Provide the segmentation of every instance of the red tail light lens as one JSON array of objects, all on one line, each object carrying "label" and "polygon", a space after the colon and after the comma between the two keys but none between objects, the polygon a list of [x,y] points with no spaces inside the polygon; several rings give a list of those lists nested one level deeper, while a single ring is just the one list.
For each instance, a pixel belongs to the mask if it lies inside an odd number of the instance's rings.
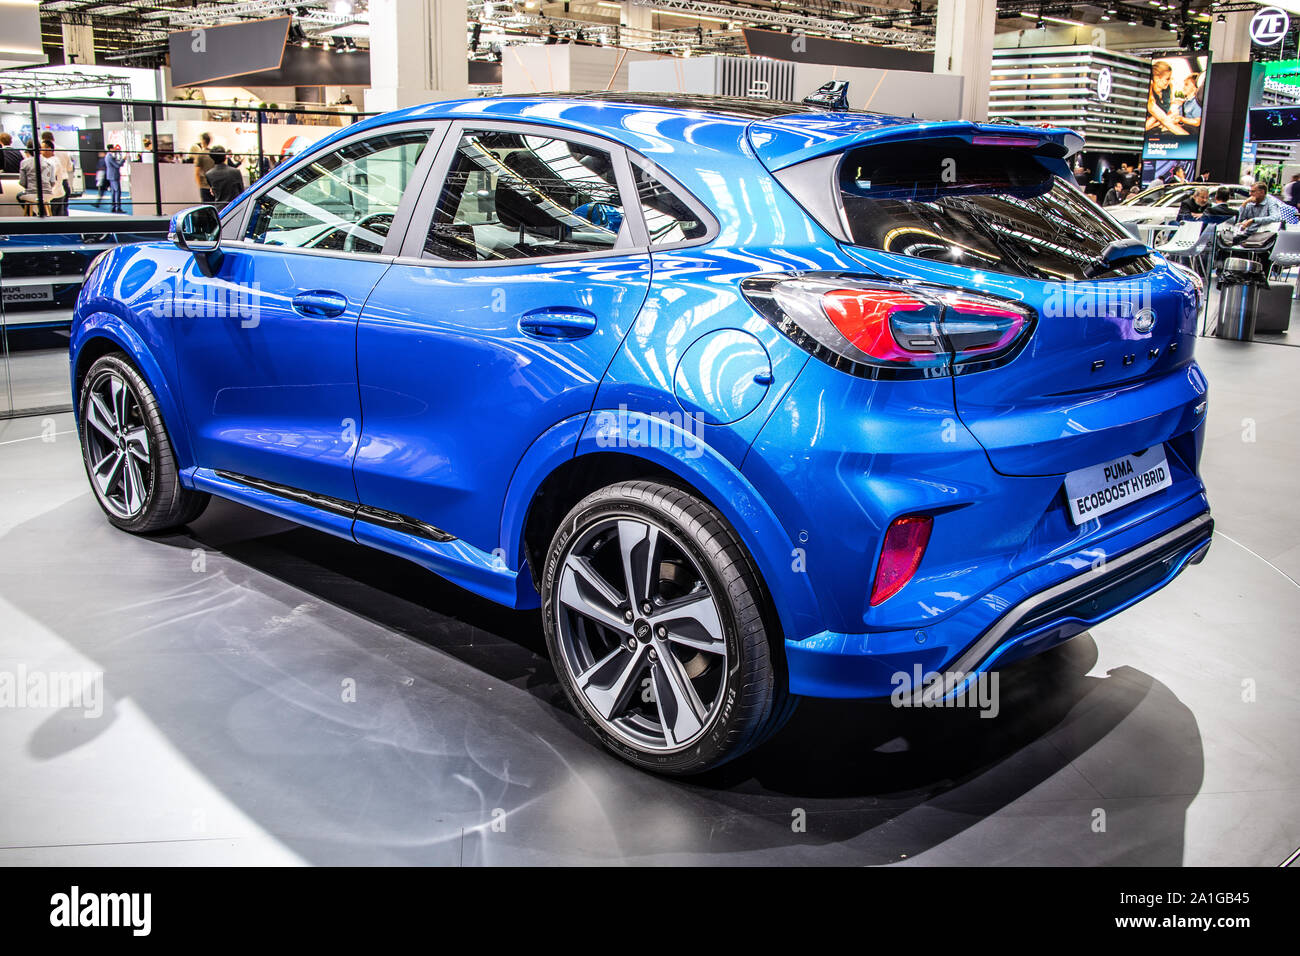
[{"label": "red tail light lens", "polygon": [[874,607],[884,602],[903,588],[916,572],[927,548],[931,533],[933,520],[929,515],[913,515],[895,519],[886,530],[879,563],[870,599],[870,605]]},{"label": "red tail light lens", "polygon": [[835,273],[806,273],[793,275],[756,276],[741,282],[747,298],[766,319],[806,350],[831,365],[854,374],[877,378],[944,374],[949,368],[964,365],[962,371],[974,371],[1010,357],[1032,332],[1035,312],[1011,300],[919,282],[892,281]]},{"label": "red tail light lens", "polygon": [[886,361],[910,361],[922,356],[932,358],[935,353],[942,351],[937,324],[942,312],[941,308],[906,291],[886,288],[865,289],[835,289],[822,294],[822,307],[833,325],[857,348],[869,356]]}]

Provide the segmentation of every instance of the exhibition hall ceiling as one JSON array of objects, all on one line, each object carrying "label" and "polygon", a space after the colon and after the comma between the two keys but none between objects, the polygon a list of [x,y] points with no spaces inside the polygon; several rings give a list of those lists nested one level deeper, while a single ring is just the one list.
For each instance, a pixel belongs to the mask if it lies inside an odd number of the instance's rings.
[{"label": "exhibition hall ceiling", "polygon": [[[526,42],[590,42],[685,54],[746,52],[743,28],[791,31],[919,51],[933,49],[937,0],[570,0],[468,0],[467,38],[475,56],[489,57],[504,44]],[[96,58],[105,64],[158,66],[171,31],[291,14],[295,43],[332,47],[339,53],[368,43],[370,0],[310,0],[291,4],[261,0],[198,2],[191,0],[41,0],[42,41],[53,62],[63,61],[64,26],[92,25]],[[1038,0],[997,0],[999,34],[1103,27],[1113,46],[1126,49],[1202,48],[1211,22],[1227,13],[1258,9],[1250,0],[1143,0],[1114,3],[1042,2]]]}]

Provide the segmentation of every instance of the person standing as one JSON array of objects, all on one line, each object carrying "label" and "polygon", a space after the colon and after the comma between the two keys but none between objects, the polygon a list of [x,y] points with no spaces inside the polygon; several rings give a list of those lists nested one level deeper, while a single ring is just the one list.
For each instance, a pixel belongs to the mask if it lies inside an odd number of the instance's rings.
[{"label": "person standing", "polygon": [[112,213],[122,214],[124,211],[121,204],[122,196],[121,185],[122,169],[126,162],[119,145],[114,145],[105,157],[105,166],[106,180],[109,187]]},{"label": "person standing", "polygon": [[99,151],[98,155],[96,171],[96,184],[97,196],[95,205],[98,209],[102,204],[103,196],[107,183],[106,160],[106,155],[104,151]]},{"label": "person standing", "polygon": [[1300,207],[1300,173],[1292,175],[1290,180],[1283,189],[1283,200],[1288,204],[1294,207]]},{"label": "person standing", "polygon": [[210,133],[204,132],[199,136],[199,141],[190,148],[188,161],[192,162],[195,166],[195,177],[199,192],[201,202],[210,204],[213,200],[213,196],[210,188],[207,183],[206,174],[214,165],[210,154],[212,138]]},{"label": "person standing", "polygon": [[210,153],[212,164],[206,174],[206,178],[212,197],[212,202],[218,210],[224,209],[226,205],[235,199],[245,188],[243,177],[239,169],[226,163],[226,153],[222,146],[214,146]]}]

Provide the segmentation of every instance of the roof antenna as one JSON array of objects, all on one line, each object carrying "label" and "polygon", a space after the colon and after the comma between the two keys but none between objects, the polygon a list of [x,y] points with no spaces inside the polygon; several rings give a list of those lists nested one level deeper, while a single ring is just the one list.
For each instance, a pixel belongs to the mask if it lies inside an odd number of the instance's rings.
[{"label": "roof antenna", "polygon": [[813,93],[801,101],[803,105],[812,106],[834,111],[846,111],[850,109],[848,99],[848,81],[829,81],[821,86]]}]

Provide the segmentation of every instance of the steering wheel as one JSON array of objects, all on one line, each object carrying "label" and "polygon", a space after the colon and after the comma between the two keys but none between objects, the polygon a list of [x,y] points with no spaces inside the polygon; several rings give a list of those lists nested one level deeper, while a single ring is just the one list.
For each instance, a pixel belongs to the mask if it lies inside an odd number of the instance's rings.
[{"label": "steering wheel", "polygon": [[[382,237],[386,237],[391,226],[394,214],[385,212],[372,214],[349,226],[343,244],[343,252],[357,252],[356,243],[359,237],[363,242],[374,244],[372,239],[360,234],[366,232]],[[364,250],[368,252],[373,250]]]}]

